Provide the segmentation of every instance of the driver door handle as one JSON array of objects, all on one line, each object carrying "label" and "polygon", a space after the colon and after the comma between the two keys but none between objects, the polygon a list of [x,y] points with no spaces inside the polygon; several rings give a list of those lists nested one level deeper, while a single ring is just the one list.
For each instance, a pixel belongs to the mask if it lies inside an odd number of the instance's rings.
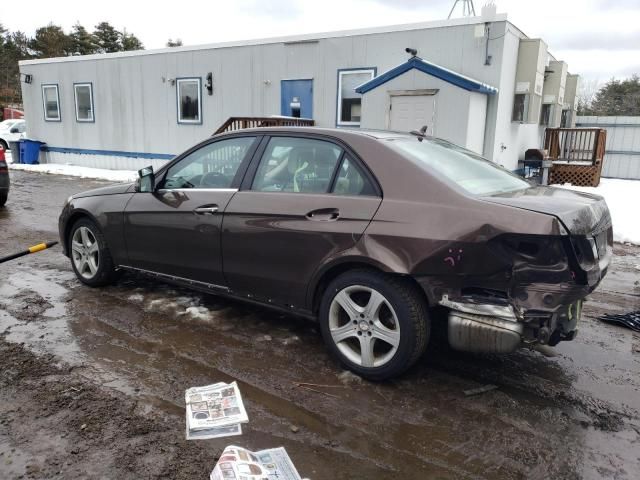
[{"label": "driver door handle", "polygon": [[194,213],[199,215],[212,214],[216,213],[219,209],[218,205],[206,205],[204,206],[198,207],[193,210]]}]

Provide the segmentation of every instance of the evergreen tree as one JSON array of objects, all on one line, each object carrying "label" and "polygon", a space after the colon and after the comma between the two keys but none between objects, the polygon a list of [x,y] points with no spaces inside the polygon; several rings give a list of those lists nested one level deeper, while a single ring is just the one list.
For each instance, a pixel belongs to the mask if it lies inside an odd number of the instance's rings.
[{"label": "evergreen tree", "polygon": [[122,34],[107,22],[100,22],[95,28],[93,35],[94,38],[98,47],[98,52],[103,53],[108,53],[122,51],[122,47],[121,40]]},{"label": "evergreen tree", "polygon": [[144,46],[142,43],[135,35],[127,33],[125,28],[122,37],[121,41],[122,51],[140,50],[144,50]]},{"label": "evergreen tree", "polygon": [[589,108],[585,108],[586,114],[605,116],[636,116],[640,115],[640,78],[637,74],[628,79],[622,80],[612,79],[599,90]]},{"label": "evergreen tree", "polygon": [[74,55],[87,55],[97,53],[99,48],[93,35],[88,32],[85,27],[77,23],[72,27],[72,31],[70,35],[72,45],[71,50]]},{"label": "evergreen tree", "polygon": [[38,58],[64,57],[70,54],[72,45],[71,39],[58,25],[50,24],[45,27],[38,28],[33,39],[31,41],[29,46]]},{"label": "evergreen tree", "polygon": [[181,39],[179,38],[177,38],[174,42],[174,40],[170,38],[167,42],[166,45],[168,47],[178,47],[183,46],[183,43]]}]

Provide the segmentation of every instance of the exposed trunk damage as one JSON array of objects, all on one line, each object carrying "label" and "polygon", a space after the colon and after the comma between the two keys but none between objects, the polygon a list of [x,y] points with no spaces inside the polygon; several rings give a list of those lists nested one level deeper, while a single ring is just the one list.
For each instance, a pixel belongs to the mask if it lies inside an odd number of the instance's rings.
[{"label": "exposed trunk damage", "polygon": [[[612,254],[613,237],[610,216],[605,201],[597,197],[583,197],[584,206],[576,208],[574,198],[573,210],[549,198],[548,189],[532,189],[530,193],[517,197],[493,198],[489,201],[534,211],[541,211],[555,216],[566,230],[566,235],[552,236],[509,234],[499,235],[488,242],[489,249],[499,261],[494,263],[499,273],[483,278],[468,276],[444,279],[434,282],[440,287],[430,290],[438,304],[448,308],[448,335],[451,347],[465,351],[499,353],[511,352],[524,344],[547,344],[553,346],[562,341],[573,340],[578,332],[577,323],[581,313],[583,299],[597,286],[606,273]],[[452,265],[465,250],[458,245],[454,245],[446,250],[450,255],[443,260]],[[538,194],[548,197],[543,205],[537,201]],[[534,202],[527,202],[533,196]]]}]

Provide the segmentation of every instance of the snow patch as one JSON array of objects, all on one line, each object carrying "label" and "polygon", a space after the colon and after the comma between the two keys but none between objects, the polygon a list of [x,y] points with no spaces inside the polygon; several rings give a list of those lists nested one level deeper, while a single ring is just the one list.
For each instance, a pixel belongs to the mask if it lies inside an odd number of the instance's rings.
[{"label": "snow patch", "polygon": [[141,294],[132,294],[127,297],[129,301],[140,302],[141,302],[144,300],[144,296]]},{"label": "snow patch", "polygon": [[580,187],[567,184],[560,186],[562,188],[596,194],[605,198],[607,204],[611,214],[614,234],[614,241],[622,243],[629,243],[640,245],[640,221],[638,221],[637,202],[640,198],[640,181],[636,180],[627,180],[602,178],[599,187]]},{"label": "snow patch", "polygon": [[353,384],[361,384],[364,380],[359,376],[350,371],[346,370],[338,374],[338,378],[342,383],[346,385]]},{"label": "snow patch", "polygon": [[118,182],[130,182],[135,181],[138,175],[136,171],[122,170],[111,170],[72,165],[64,164],[38,164],[34,165],[28,164],[20,164],[8,163],[9,169],[40,173],[64,175],[76,177],[87,178],[101,179]]},{"label": "snow patch", "polygon": [[191,306],[187,307],[184,313],[187,314],[196,319],[206,321],[211,321],[211,315],[209,311],[206,307],[198,306]]}]

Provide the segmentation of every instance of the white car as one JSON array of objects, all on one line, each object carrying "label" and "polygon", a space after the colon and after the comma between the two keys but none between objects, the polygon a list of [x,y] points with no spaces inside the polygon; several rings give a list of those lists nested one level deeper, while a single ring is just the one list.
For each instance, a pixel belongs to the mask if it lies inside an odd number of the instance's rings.
[{"label": "white car", "polygon": [[6,151],[10,149],[9,142],[18,141],[26,136],[26,121],[22,119],[8,119],[0,123],[0,143]]}]

